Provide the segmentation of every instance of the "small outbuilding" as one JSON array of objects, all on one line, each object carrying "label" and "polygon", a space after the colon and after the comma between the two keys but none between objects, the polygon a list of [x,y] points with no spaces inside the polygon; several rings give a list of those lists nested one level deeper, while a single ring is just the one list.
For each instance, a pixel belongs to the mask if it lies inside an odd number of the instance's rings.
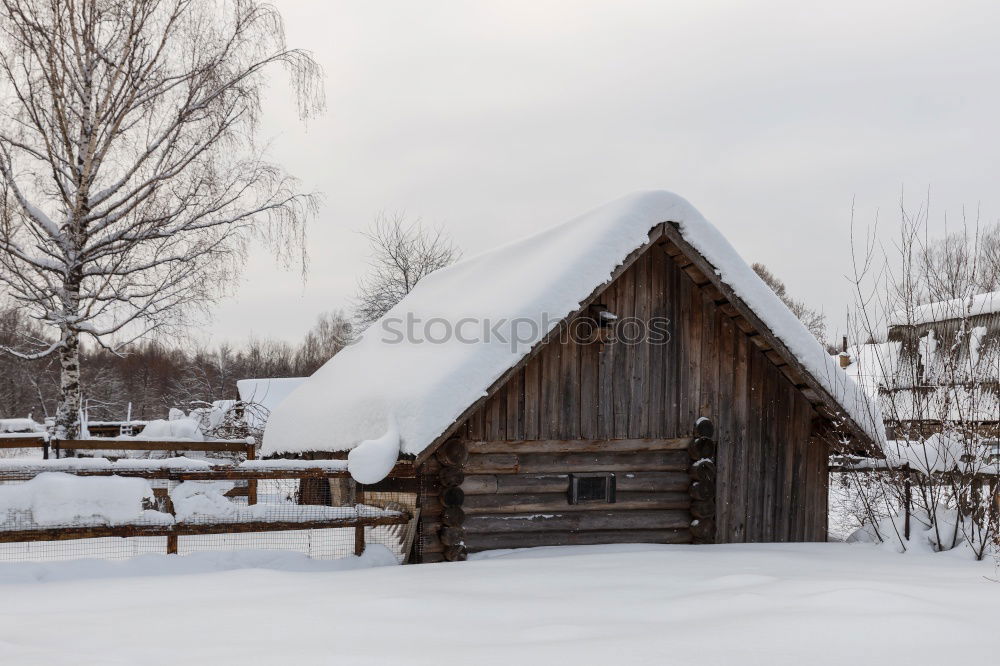
[{"label": "small outbuilding", "polygon": [[568,222],[432,273],[395,307],[282,402],[268,422],[263,453],[345,456],[358,484],[376,484],[387,475],[409,469],[420,514],[415,561],[462,560],[468,551],[564,544],[817,541],[826,540],[828,453],[838,441],[866,447],[883,438],[881,418],[866,396],[716,230],[687,201],[666,191],[631,195]]}]

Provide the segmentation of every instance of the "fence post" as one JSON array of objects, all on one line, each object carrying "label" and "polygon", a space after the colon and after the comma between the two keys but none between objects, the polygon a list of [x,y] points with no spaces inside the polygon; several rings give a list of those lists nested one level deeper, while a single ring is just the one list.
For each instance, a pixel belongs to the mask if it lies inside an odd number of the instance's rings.
[{"label": "fence post", "polygon": [[905,509],[904,532],[904,538],[908,541],[910,537],[911,527],[911,514],[912,490],[909,465],[904,465],[904,499]]},{"label": "fence post", "polygon": [[363,525],[359,525],[355,527],[355,547],[354,551],[355,555],[359,556],[363,554],[365,550],[365,529]]},{"label": "fence post", "polygon": [[[257,479],[249,479],[247,482],[248,505],[253,505],[257,504],[258,499],[257,495],[258,487]],[[255,448],[255,444],[249,442],[246,447],[246,456],[247,460],[254,460],[256,456]]]},{"label": "fence post", "polygon": [[[355,534],[354,543],[356,556],[362,555],[366,547],[365,538],[365,529],[363,525],[357,525],[355,528]],[[355,484],[355,495],[354,500],[356,505],[364,503],[364,491],[361,484]]]},{"label": "fence post", "polygon": [[175,533],[167,536],[167,554],[177,554],[178,550],[178,537]]}]

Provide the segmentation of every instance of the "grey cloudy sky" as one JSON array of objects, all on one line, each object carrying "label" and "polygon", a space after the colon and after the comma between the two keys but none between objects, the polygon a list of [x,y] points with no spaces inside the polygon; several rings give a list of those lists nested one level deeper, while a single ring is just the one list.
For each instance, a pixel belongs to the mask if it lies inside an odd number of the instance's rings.
[{"label": "grey cloudy sky", "polygon": [[239,341],[250,335],[298,340],[321,311],[347,306],[366,261],[366,244],[358,234],[380,210],[401,211],[445,228],[469,254],[565,220],[635,189],[668,189],[683,195],[717,225],[748,261],[763,261],[788,283],[792,293],[825,310],[836,329],[851,298],[844,275],[850,271],[849,223],[853,199],[858,220],[867,225],[879,211],[885,225],[896,221],[901,187],[916,205],[930,186],[934,224],[978,206],[985,222],[999,217],[1000,6],[994,2],[586,2],[330,1],[278,0],[291,45],[311,50],[325,69],[329,112],[305,126],[298,122],[287,89],[274,80],[263,126],[273,158],[326,199],[309,232],[310,271],[305,285],[296,271],[282,271],[264,251],[253,254],[238,293],[217,308],[211,339]]}]

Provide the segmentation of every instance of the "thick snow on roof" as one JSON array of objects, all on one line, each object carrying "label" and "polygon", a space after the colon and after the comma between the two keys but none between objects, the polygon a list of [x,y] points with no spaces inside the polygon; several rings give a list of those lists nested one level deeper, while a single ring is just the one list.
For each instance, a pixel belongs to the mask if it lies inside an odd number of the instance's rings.
[{"label": "thick snow on roof", "polygon": [[29,418],[2,418],[0,421],[0,433],[31,433],[44,432],[44,426]]},{"label": "thick snow on roof", "polygon": [[[293,391],[307,380],[303,377],[294,377],[292,378],[267,378],[245,379],[237,380],[237,389],[241,401],[260,404],[271,414]],[[265,423],[259,423],[260,415],[251,409],[246,416],[249,426],[253,428],[262,428]]]},{"label": "thick snow on roof", "polygon": [[930,303],[914,307],[909,316],[905,310],[898,311],[889,315],[888,322],[890,326],[911,324],[917,325],[937,322],[960,318],[1000,312],[1000,292],[988,292],[967,298],[955,299]]},{"label": "thick snow on roof", "polygon": [[[337,354],[273,411],[264,436],[263,453],[351,450],[351,467],[370,479],[373,466],[385,468],[385,447],[396,446],[404,453],[417,454],[424,450],[502,375],[598,287],[608,282],[613,272],[631,252],[648,242],[648,232],[660,222],[678,222],[684,237],[716,267],[720,275],[874,439],[881,440],[881,418],[866,418],[869,408],[863,393],[726,241],[686,200],[666,191],[631,194],[563,224],[430,274],[401,302],[365,332],[357,342]],[[408,317],[415,327],[403,326]],[[492,330],[484,336],[484,323]]]}]

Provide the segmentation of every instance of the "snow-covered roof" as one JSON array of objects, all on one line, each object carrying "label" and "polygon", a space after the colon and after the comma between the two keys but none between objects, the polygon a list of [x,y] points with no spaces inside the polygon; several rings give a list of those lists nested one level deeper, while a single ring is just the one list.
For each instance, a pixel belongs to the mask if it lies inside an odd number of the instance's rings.
[{"label": "snow-covered roof", "polygon": [[[506,371],[522,359],[538,341],[606,282],[630,253],[648,243],[650,231],[663,221],[677,223],[683,238],[717,269],[717,276],[751,309],[851,418],[875,441],[883,440],[881,419],[861,391],[798,320],[710,223],[684,199],[666,191],[634,193],[565,223],[434,272],[350,346],[338,353],[273,411],[265,432],[263,453],[351,450],[351,460],[379,458],[382,469],[400,452],[417,455],[430,445]],[[488,338],[474,332],[485,321],[493,328]],[[461,336],[443,334],[463,322],[474,322],[461,330]],[[417,324],[408,337],[402,322],[408,320]]]},{"label": "snow-covered roof", "polygon": [[35,422],[32,418],[2,418],[0,421],[0,433],[8,434],[9,433],[30,433],[45,432],[44,426]]},{"label": "snow-covered roof", "polygon": [[900,374],[900,356],[902,344],[896,340],[887,342],[869,343],[850,346],[847,353],[852,363],[844,370],[848,376],[865,390],[870,399],[877,399],[880,389],[895,387],[896,380]]},{"label": "snow-covered roof", "polygon": [[[236,384],[240,399],[244,402],[250,402],[262,405],[269,413],[273,413],[278,406],[297,388],[306,381],[306,377],[295,377],[291,378],[259,378],[238,380]],[[245,415],[249,426],[253,428],[262,428],[265,423],[260,423],[261,415],[255,411],[251,410]]]},{"label": "snow-covered roof", "polygon": [[889,326],[904,325],[918,325],[986,314],[994,314],[1000,311],[1000,292],[989,292],[965,298],[955,299],[930,303],[914,307],[911,313],[902,310],[889,314],[888,321]]}]

